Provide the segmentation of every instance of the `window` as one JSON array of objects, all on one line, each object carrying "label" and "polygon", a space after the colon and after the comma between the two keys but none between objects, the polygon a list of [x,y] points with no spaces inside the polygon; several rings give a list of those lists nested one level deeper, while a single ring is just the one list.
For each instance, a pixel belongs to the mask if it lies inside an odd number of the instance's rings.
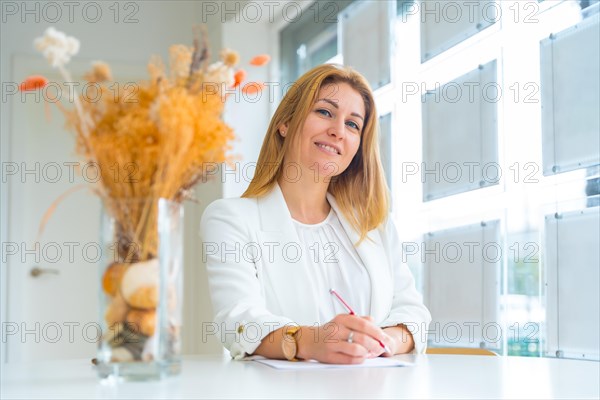
[{"label": "window", "polygon": [[[394,167],[394,188],[395,212],[411,268],[421,279],[424,292],[433,307],[433,320],[442,323],[437,332],[433,326],[430,345],[461,345],[490,347],[506,355],[598,358],[598,343],[594,349],[588,337],[565,329],[572,315],[564,313],[566,302],[581,304],[589,321],[580,325],[598,337],[598,296],[586,286],[586,279],[597,280],[597,245],[588,247],[598,231],[591,228],[598,217],[598,115],[598,107],[598,23],[597,6],[574,1],[478,2],[469,21],[457,21],[458,14],[468,18],[467,2],[399,1],[396,30],[396,69],[392,83],[395,96],[394,156],[401,159]],[[442,293],[449,302],[495,302],[496,318],[476,317],[481,310],[473,309],[468,321],[444,309],[445,302],[431,293]],[[498,240],[465,239],[464,231],[491,222],[498,223]],[[476,285],[492,264],[479,261],[470,254],[501,263],[498,285]],[[484,274],[471,273],[473,282],[459,284],[450,277],[464,276],[464,268],[482,267]],[[586,227],[574,243],[582,243],[576,259],[568,240],[578,230],[570,226]],[[577,262],[577,279],[556,279],[556,275],[573,269],[566,260]],[[559,63],[546,61],[548,50],[562,53]],[[447,285],[429,282],[431,275],[446,276]],[[572,296],[557,304],[557,297],[566,290]],[[477,71],[491,71],[485,79]],[[462,329],[457,338],[453,323]],[[469,324],[475,324],[474,335],[470,335]],[[573,345],[579,340],[587,349]],[[442,262],[431,261],[438,255]]]},{"label": "window", "polygon": [[282,82],[288,83],[294,81],[305,72],[317,65],[329,62],[342,62],[341,53],[339,48],[338,21],[340,13],[351,4],[352,0],[332,0],[327,2],[317,1],[309,5],[299,18],[292,21],[280,31],[279,35],[282,73]]},{"label": "window", "polygon": [[[587,337],[565,328],[570,317],[557,297],[566,289],[571,295],[567,304],[583,304],[588,315],[600,315],[598,293],[589,289],[585,279],[598,279],[597,242],[591,245],[598,234],[600,158],[598,144],[599,71],[598,1],[561,0],[499,1],[488,0],[461,2],[402,0],[384,2],[356,1],[342,11],[334,27],[308,23],[310,33],[283,54],[282,63],[307,68],[331,58],[356,67],[367,76],[375,91],[383,137],[381,143],[387,179],[392,191],[394,215],[408,264],[434,313],[432,345],[487,346],[504,355],[600,358],[600,350],[588,340],[600,334],[598,317],[586,321]],[[378,21],[367,25],[379,27],[369,42],[380,44],[371,56],[359,59],[348,40],[354,32],[359,39],[365,22],[356,15]],[[393,5],[389,39],[380,18],[389,10],[380,4]],[[565,280],[556,279],[570,267],[567,260],[577,262],[577,277]],[[445,305],[452,303],[461,304],[465,313],[453,316]],[[475,301],[478,307],[464,306]],[[551,61],[559,52],[560,60]],[[585,348],[577,347],[578,338]],[[581,240],[572,237],[580,232]]]}]

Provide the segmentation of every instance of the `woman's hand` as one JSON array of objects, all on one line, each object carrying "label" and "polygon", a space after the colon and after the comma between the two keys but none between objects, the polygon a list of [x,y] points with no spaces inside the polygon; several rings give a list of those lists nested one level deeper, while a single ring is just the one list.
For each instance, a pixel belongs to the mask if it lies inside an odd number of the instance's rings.
[{"label": "woman's hand", "polygon": [[383,328],[383,330],[387,337],[390,342],[384,342],[392,352],[393,354],[384,353],[383,356],[390,356],[396,354],[402,354],[411,352],[415,347],[414,339],[412,334],[404,324],[400,324],[395,326]]},{"label": "woman's hand", "polygon": [[319,327],[302,327],[298,339],[298,357],[304,359],[313,359],[324,363],[345,364],[361,364],[365,359],[376,357],[384,353],[384,349],[379,344],[378,340],[387,345],[393,352],[393,340],[374,324],[371,317],[363,317],[347,314],[339,314],[329,322]]}]

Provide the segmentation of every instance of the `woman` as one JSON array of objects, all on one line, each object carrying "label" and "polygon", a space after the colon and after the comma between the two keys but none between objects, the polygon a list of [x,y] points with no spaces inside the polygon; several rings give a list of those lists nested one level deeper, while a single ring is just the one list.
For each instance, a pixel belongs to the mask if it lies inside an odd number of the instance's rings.
[{"label": "woman", "polygon": [[[425,350],[427,326],[431,318],[414,286],[414,281],[407,267],[401,261],[401,246],[394,226],[388,215],[388,193],[379,157],[377,116],[373,96],[367,81],[354,70],[343,66],[327,64],[316,67],[302,76],[285,96],[273,116],[261,149],[254,178],[242,198],[216,200],[204,212],[201,227],[212,301],[221,340],[234,358],[241,359],[251,354],[278,359],[312,359],[329,363],[361,363],[367,358]],[[357,313],[353,315],[329,292],[333,287]]]}]

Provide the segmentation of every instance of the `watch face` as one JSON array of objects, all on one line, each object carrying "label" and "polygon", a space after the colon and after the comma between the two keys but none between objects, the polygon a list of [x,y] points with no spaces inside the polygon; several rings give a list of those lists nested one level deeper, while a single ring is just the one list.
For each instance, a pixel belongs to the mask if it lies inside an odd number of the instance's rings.
[{"label": "watch face", "polygon": [[297,350],[297,346],[295,338],[291,335],[287,334],[283,336],[282,346],[282,350],[285,357],[289,360],[294,360],[296,356]]}]

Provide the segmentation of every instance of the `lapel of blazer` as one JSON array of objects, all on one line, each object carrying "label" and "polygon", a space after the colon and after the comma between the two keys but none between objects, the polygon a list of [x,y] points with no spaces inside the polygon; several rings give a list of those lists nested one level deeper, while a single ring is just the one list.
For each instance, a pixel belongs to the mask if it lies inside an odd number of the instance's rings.
[{"label": "lapel of blazer", "polygon": [[[378,229],[374,229],[368,233],[368,237],[363,240],[356,250],[370,276],[371,286],[371,309],[370,315],[374,318],[376,322],[382,321],[387,317],[391,304],[391,300],[393,293],[393,277],[390,273],[391,269],[385,251],[381,235]],[[341,224],[353,245],[357,243],[360,237],[359,233],[353,228],[340,209],[333,195],[327,192],[327,199],[336,212]]]},{"label": "lapel of blazer", "polygon": [[258,206],[260,217],[259,245],[262,250],[262,256],[265,261],[266,274],[281,307],[281,311],[295,322],[299,324],[311,325],[318,321],[319,315],[313,283],[305,264],[307,256],[297,257],[297,252],[300,248],[299,239],[288,208],[278,183],[270,193],[258,199]]}]

